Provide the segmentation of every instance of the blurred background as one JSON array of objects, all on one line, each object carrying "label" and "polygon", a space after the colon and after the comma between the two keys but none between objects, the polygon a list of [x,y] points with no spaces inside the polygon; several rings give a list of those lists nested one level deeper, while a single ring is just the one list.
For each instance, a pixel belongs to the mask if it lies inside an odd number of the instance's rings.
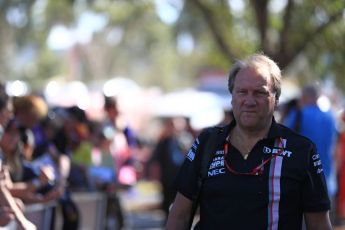
[{"label": "blurred background", "polygon": [[[326,1],[280,0],[262,0],[258,1],[232,0],[209,1],[201,0],[112,0],[63,0],[59,1],[43,0],[2,0],[0,14],[0,79],[8,83],[8,92],[12,95],[26,94],[30,91],[44,93],[50,103],[71,104],[75,103],[87,110],[97,110],[97,93],[102,91],[109,96],[127,94],[133,98],[125,103],[127,107],[140,100],[152,101],[152,97],[173,91],[189,88],[216,93],[227,104],[226,75],[234,61],[254,52],[263,52],[273,58],[284,71],[284,85],[281,101],[287,100],[297,95],[301,85],[310,82],[319,82],[325,90],[338,103],[342,103],[340,98],[345,85],[343,78],[343,65],[345,57],[345,47],[343,41],[345,31],[344,8],[345,3],[341,0]],[[136,105],[137,110],[143,110]]]},{"label": "blurred background", "polygon": [[[0,80],[5,85],[6,93],[12,97],[19,97],[30,94],[42,95],[49,107],[67,107],[76,106],[85,112],[89,120],[102,121],[106,115],[104,111],[105,97],[116,98],[117,106],[123,120],[130,125],[138,141],[145,147],[135,159],[146,163],[153,153],[159,138],[163,135],[167,118],[187,118],[188,124],[196,133],[205,127],[223,122],[226,118],[226,112],[231,110],[231,98],[227,90],[227,73],[235,61],[255,52],[262,52],[274,59],[283,71],[283,90],[280,103],[284,103],[299,96],[302,86],[315,82],[323,90],[318,102],[323,111],[332,110],[339,118],[343,112],[345,83],[344,76],[345,50],[345,0],[216,0],[54,0],[0,0]],[[124,209],[129,211],[143,210],[139,198],[135,204],[134,195],[157,194],[157,184],[147,183],[147,178],[141,175],[136,178],[133,188],[118,195],[124,199]],[[141,228],[132,221],[140,221],[147,214],[155,229],[161,227],[164,217],[141,212],[141,218],[128,214],[127,228]],[[151,202],[148,206],[158,204],[160,198],[148,196],[143,199]]]}]

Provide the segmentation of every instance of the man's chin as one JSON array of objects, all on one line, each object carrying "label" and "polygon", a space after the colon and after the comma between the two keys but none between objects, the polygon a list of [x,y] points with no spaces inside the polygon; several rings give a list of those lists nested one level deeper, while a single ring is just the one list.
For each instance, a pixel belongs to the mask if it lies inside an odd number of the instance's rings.
[{"label": "man's chin", "polygon": [[255,119],[242,119],[241,123],[240,121],[241,126],[243,126],[243,128],[249,129],[253,129],[257,127],[258,127],[259,122],[258,122],[257,118]]}]

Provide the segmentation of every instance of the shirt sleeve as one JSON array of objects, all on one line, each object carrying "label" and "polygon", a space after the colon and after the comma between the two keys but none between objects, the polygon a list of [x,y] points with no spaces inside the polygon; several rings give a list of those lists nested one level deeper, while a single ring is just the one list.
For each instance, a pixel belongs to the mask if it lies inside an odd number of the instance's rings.
[{"label": "shirt sleeve", "polygon": [[314,144],[312,144],[308,153],[307,165],[306,170],[306,177],[305,181],[303,185],[303,195],[302,199],[303,205],[303,212],[317,212],[326,211],[330,209],[330,202],[326,183],[321,161],[320,156]]},{"label": "shirt sleeve", "polygon": [[204,130],[194,141],[191,147],[187,153],[183,163],[179,171],[177,178],[177,191],[179,192],[189,199],[193,201],[196,197],[198,187],[198,178],[200,174],[201,160],[202,151],[204,144],[205,140],[208,135],[208,130]]}]

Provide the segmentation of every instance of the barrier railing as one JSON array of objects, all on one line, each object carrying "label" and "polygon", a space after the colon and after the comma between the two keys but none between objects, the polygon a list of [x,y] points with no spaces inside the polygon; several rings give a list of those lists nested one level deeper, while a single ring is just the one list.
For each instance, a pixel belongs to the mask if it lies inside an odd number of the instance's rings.
[{"label": "barrier railing", "polygon": [[57,202],[51,202],[47,203],[41,204],[42,203],[25,205],[25,211],[24,213],[27,218],[34,224],[35,224],[38,230],[43,230],[50,229],[51,222],[54,214],[53,210],[56,206]]},{"label": "barrier railing", "polygon": [[[53,210],[55,206],[56,208],[56,202],[51,202],[47,203],[27,204],[25,206],[24,215],[36,226],[38,230],[49,230],[51,226],[51,222],[53,217]],[[1,227],[0,226],[0,230],[15,230],[20,229],[16,222],[12,220],[7,226]]]},{"label": "barrier railing", "polygon": [[[99,192],[72,192],[72,198],[75,202],[78,208],[80,215],[80,224],[79,229],[86,230],[101,230],[105,229],[106,213],[106,207],[107,203],[106,194]],[[35,224],[38,230],[47,230],[51,229],[51,222],[53,218],[54,213],[53,209],[57,208],[55,212],[55,219],[54,226],[56,230],[62,229],[62,217],[61,210],[57,202],[51,202],[47,203],[26,204],[24,213],[27,218],[34,224]],[[18,230],[19,228],[15,221],[13,221],[4,227],[0,227],[0,230]]]},{"label": "barrier railing", "polygon": [[100,230],[104,229],[105,225],[106,217],[106,207],[107,203],[106,194],[99,192],[72,192],[72,198],[75,202],[78,207],[80,215],[80,229],[87,230]]}]

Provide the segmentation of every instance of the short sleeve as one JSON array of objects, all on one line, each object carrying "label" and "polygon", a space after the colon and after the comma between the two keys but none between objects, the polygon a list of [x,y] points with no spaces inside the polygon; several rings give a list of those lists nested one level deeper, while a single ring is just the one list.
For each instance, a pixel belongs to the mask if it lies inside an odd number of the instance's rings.
[{"label": "short sleeve", "polygon": [[207,138],[209,133],[209,129],[205,129],[194,141],[188,152],[187,152],[183,163],[179,171],[178,175],[176,179],[177,187],[177,191],[179,192],[191,200],[195,199],[197,192],[198,187],[197,184],[198,178],[200,174],[201,161],[202,149]]},{"label": "short sleeve", "polygon": [[320,154],[318,153],[314,144],[312,144],[308,152],[308,156],[306,170],[306,177],[305,181],[303,185],[303,195],[302,199],[303,205],[303,212],[317,212],[326,211],[330,209],[330,203],[327,187],[320,157]]}]

